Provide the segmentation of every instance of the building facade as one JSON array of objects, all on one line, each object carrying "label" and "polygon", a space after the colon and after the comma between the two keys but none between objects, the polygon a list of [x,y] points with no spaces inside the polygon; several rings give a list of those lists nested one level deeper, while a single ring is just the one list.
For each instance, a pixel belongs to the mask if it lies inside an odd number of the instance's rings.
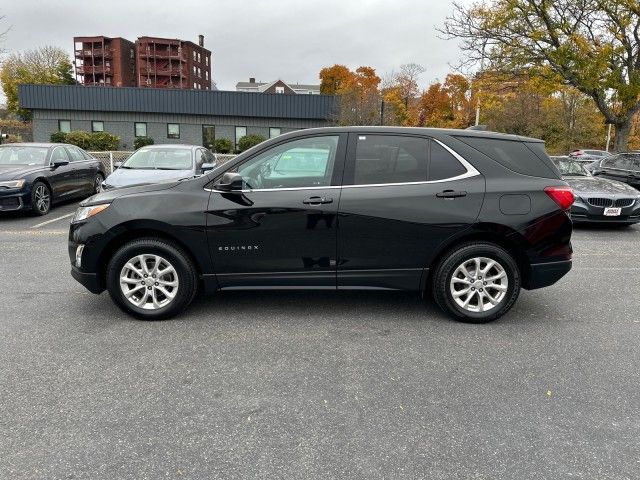
[{"label": "building facade", "polygon": [[121,37],[112,38],[103,36],[94,36],[92,37],[74,37],[75,75],[78,82],[83,85],[100,86],[129,87],[138,85],[135,73],[135,44]]},{"label": "building facade", "polygon": [[66,132],[76,130],[109,132],[120,137],[120,149],[131,150],[136,137],[149,136],[157,143],[176,143],[201,145],[211,148],[215,139],[224,138],[230,140],[234,146],[243,135],[256,134],[269,138],[291,131],[300,129],[327,126],[335,116],[337,106],[335,97],[322,95],[257,95],[241,92],[142,88],[90,89],[79,86],[41,85],[20,85],[19,90],[20,107],[33,110],[33,141],[49,141],[51,134],[60,131]]},{"label": "building facade", "polygon": [[289,94],[309,94],[320,95],[320,85],[310,84],[287,83],[280,79],[272,82],[256,82],[255,78],[250,78],[248,82],[237,82],[236,87],[236,91],[255,93],[266,93]]},{"label": "building facade", "polygon": [[140,37],[134,42],[121,38],[114,38],[102,36],[82,37],[74,37],[74,47],[76,80],[82,85],[99,86],[190,89],[210,90],[212,86],[211,70],[212,66],[211,52],[204,47],[204,36],[200,34],[198,44],[189,41],[156,37]]},{"label": "building facade", "polygon": [[175,39],[169,39],[154,37],[139,37],[136,41],[136,56],[137,86],[151,88],[173,88],[207,90],[211,90],[211,52],[204,48],[204,37],[200,34],[198,46],[192,42]]}]

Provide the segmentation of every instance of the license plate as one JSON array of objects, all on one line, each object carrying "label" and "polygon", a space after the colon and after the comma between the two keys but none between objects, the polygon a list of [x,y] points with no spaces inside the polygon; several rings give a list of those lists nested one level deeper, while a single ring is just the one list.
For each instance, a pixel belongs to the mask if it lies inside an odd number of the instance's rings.
[{"label": "license plate", "polygon": [[621,214],[621,208],[605,208],[604,211],[604,216],[620,216]]}]

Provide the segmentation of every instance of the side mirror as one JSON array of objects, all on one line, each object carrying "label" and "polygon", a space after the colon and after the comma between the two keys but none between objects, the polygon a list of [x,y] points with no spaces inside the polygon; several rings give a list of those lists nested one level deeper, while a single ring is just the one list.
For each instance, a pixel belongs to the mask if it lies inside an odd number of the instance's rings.
[{"label": "side mirror", "polygon": [[120,167],[121,167],[121,166],[123,162],[119,161],[118,162],[114,162],[113,165],[114,169],[116,169]]},{"label": "side mirror", "polygon": [[63,166],[69,165],[70,162],[67,160],[55,160],[53,163],[53,167],[56,168]]},{"label": "side mirror", "polygon": [[222,178],[215,184],[215,188],[219,190],[228,192],[235,191],[240,191],[243,189],[244,183],[243,177],[237,173],[228,172],[223,174]]},{"label": "side mirror", "polygon": [[205,173],[215,168],[216,166],[216,164],[212,163],[203,163],[201,166],[201,172],[204,173]]}]

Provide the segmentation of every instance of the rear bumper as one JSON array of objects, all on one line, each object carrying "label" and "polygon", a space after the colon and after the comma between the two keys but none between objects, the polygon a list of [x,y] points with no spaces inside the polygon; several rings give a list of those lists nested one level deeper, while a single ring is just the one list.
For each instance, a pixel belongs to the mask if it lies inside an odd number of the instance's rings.
[{"label": "rear bumper", "polygon": [[528,290],[546,287],[554,284],[571,270],[572,266],[572,260],[565,260],[563,261],[556,261],[552,262],[531,264],[527,274],[523,283],[523,287]]},{"label": "rear bumper", "polygon": [[83,272],[78,269],[74,266],[72,266],[71,273],[72,277],[81,284],[88,290],[92,293],[97,294],[101,293],[104,289],[99,282],[98,277],[96,273]]}]

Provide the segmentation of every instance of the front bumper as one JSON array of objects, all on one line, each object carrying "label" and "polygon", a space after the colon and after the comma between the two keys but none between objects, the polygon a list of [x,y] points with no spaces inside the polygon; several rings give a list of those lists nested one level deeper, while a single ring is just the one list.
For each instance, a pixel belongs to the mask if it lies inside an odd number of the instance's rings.
[{"label": "front bumper", "polygon": [[0,193],[0,212],[9,211],[14,211],[31,208],[31,197],[30,192],[22,190],[6,190],[1,192]]},{"label": "front bumper", "polygon": [[72,265],[71,273],[72,277],[76,280],[92,293],[97,294],[101,293],[104,289],[99,281],[97,273],[84,272],[80,270],[76,267]]},{"label": "front bumper", "polygon": [[619,216],[604,216],[604,207],[599,207],[589,204],[585,200],[578,198],[571,208],[570,212],[573,223],[601,223],[622,224],[620,223],[632,224],[640,222],[640,200],[636,200],[631,206],[623,207]]}]

